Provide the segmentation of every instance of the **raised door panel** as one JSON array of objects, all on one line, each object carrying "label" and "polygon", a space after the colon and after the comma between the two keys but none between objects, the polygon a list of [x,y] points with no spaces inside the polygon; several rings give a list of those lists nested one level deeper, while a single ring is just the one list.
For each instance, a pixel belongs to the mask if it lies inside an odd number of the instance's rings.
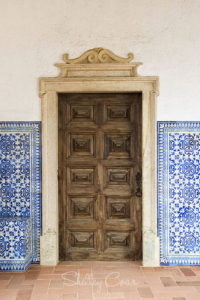
[{"label": "raised door panel", "polygon": [[77,156],[82,158],[86,156],[95,156],[95,151],[96,147],[95,142],[95,134],[77,133],[72,133],[68,134],[68,138],[69,136],[68,142],[69,150],[68,148],[69,156],[73,157],[77,157]]},{"label": "raised door panel", "polygon": [[117,223],[118,221],[119,220],[127,220],[131,218],[131,201],[130,197],[116,196],[109,196],[105,198],[106,202],[106,221],[113,220],[115,220]]},{"label": "raised door panel", "polygon": [[95,122],[96,116],[96,108],[94,105],[90,105],[84,104],[86,105],[81,105],[79,102],[77,105],[71,104],[70,107],[69,112],[70,110],[70,118],[69,116],[70,121],[75,122]]},{"label": "raised door panel", "polygon": [[131,133],[115,134],[116,133],[106,134],[105,132],[105,148],[104,155],[105,159],[114,158],[130,158],[133,156],[132,151],[133,147],[132,146],[132,138]]},{"label": "raised door panel", "polygon": [[67,172],[66,179],[67,187],[65,188],[68,194],[83,194],[89,193],[88,195],[96,193],[98,189],[97,166],[87,166],[89,167],[83,166],[78,166],[73,164],[72,166],[68,167],[67,166],[66,174]]},{"label": "raised door panel", "polygon": [[67,212],[68,214],[67,219],[70,220],[76,220],[79,222],[80,219],[91,219],[95,220],[97,215],[96,198],[95,196],[72,195],[69,195],[67,200],[68,206]]}]

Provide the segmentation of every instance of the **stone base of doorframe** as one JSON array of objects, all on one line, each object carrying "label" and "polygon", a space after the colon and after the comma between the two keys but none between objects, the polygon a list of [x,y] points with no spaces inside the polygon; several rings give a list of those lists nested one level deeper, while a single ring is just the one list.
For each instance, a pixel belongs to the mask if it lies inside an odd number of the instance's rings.
[{"label": "stone base of doorframe", "polygon": [[[142,203],[142,213],[143,223],[142,227],[143,237],[143,266],[160,266],[160,251],[159,238],[157,234],[157,149],[156,129],[157,127],[156,112],[156,101],[158,94],[158,77],[143,77],[135,76],[137,72],[132,72],[135,65],[129,64],[107,64],[73,65],[59,64],[62,76],[51,78],[40,78],[40,95],[42,102],[42,170],[43,174],[42,179],[42,214],[43,224],[41,240],[41,265],[49,265],[56,266],[59,260],[58,245],[59,241],[58,234],[58,178],[57,174],[58,170],[58,93],[105,93],[142,92],[142,188],[143,192]],[[123,77],[124,68],[126,68],[126,72]]]},{"label": "stone base of doorframe", "polygon": [[150,267],[155,267],[160,266],[160,241],[159,237],[155,233],[148,231],[143,233],[143,260],[142,262],[143,266]]}]

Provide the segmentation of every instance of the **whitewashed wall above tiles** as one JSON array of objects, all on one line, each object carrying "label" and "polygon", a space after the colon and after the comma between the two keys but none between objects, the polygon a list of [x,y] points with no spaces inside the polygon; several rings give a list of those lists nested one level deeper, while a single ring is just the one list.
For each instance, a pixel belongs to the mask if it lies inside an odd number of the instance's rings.
[{"label": "whitewashed wall above tiles", "polygon": [[135,55],[135,61],[141,61],[145,64],[140,68],[140,75],[160,75],[160,94],[158,106],[158,120],[199,120],[200,102],[200,24],[199,20],[200,10],[200,0],[128,0],[124,1],[118,0],[33,0],[11,0],[9,1],[1,1],[0,8],[0,18],[1,22],[0,31],[0,91],[0,121],[36,121],[41,119],[40,100],[38,96],[37,80],[38,76],[57,76],[57,71],[53,64],[61,60],[61,55],[66,52],[75,57],[81,54],[89,48],[100,47],[107,48],[124,57],[128,52],[133,51]]}]

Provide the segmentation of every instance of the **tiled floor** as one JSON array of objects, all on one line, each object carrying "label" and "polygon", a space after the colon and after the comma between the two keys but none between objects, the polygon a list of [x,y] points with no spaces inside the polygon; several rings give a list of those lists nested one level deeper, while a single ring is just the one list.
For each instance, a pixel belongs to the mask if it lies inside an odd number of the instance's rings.
[{"label": "tiled floor", "polygon": [[200,267],[170,267],[148,268],[143,268],[139,262],[64,262],[55,267],[41,267],[37,265],[33,265],[24,273],[0,273],[0,300],[77,300],[84,299],[103,300],[107,299],[112,300],[133,300],[146,299],[169,300],[200,300]]}]

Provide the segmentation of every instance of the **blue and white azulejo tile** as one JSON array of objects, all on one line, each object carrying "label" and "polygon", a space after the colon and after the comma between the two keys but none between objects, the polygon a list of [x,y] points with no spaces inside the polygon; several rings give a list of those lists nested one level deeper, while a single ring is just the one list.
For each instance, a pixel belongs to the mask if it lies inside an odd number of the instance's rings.
[{"label": "blue and white azulejo tile", "polygon": [[158,230],[160,238],[160,257],[162,265],[200,265],[200,122],[188,122],[158,122]]},{"label": "blue and white azulejo tile", "polygon": [[32,261],[32,232],[31,219],[28,217],[6,218],[2,217],[4,218],[0,218],[0,271],[16,271],[25,270]]},{"label": "blue and white azulejo tile", "polygon": [[13,270],[18,271],[26,269],[30,263],[39,263],[40,258],[39,245],[41,230],[41,133],[41,126],[40,122],[0,122],[0,270],[10,271]]}]

